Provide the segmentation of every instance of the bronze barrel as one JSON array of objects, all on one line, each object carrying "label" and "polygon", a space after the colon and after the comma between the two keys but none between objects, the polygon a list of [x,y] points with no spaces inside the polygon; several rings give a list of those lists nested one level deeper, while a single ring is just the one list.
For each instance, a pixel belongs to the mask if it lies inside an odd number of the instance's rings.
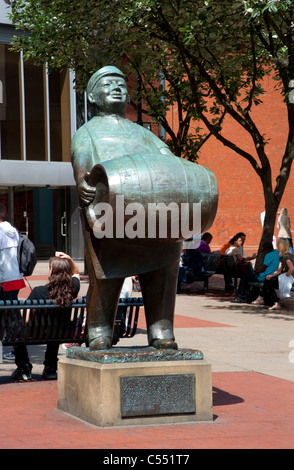
[{"label": "bronze barrel", "polygon": [[[215,176],[212,171],[202,166],[180,158],[162,154],[135,154],[109,160],[94,166],[86,181],[92,186],[97,186],[95,200],[86,209],[86,214],[89,225],[94,229],[97,225],[97,220],[101,220],[101,203],[110,205],[109,217],[113,217],[114,239],[117,235],[118,223],[119,218],[123,218],[123,226],[127,229],[127,223],[137,214],[137,220],[142,222],[144,226],[139,234],[143,238],[164,238],[168,241],[174,241],[187,238],[187,228],[191,231],[190,235],[199,235],[209,229],[213,222],[216,214],[218,201],[218,190]],[[166,236],[162,237],[159,232],[159,228],[161,213],[160,208],[166,209],[168,229]],[[201,213],[201,223],[194,221]],[[157,228],[154,237],[154,222]],[[151,214],[156,208],[156,213]],[[120,233],[118,238],[123,238]]]}]

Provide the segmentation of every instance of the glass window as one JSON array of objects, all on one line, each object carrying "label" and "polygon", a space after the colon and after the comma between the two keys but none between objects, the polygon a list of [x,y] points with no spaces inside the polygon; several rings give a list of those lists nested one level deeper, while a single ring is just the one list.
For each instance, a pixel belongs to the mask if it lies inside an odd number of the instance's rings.
[{"label": "glass window", "polygon": [[56,71],[49,74],[49,101],[50,123],[50,139],[51,157],[51,161],[62,161],[62,137],[61,130],[62,132],[61,113],[61,92],[60,73]]},{"label": "glass window", "polygon": [[77,128],[81,127],[86,121],[85,119],[85,115],[87,112],[87,121],[91,120],[95,115],[95,107],[88,101],[85,102],[85,93],[81,93],[77,92],[76,94],[77,124]]},{"label": "glass window", "polygon": [[[47,158],[46,131],[46,114],[45,103],[46,93],[43,67],[34,65],[31,61],[24,61],[23,65],[24,77],[24,90],[20,89],[21,78],[19,65],[20,59],[20,54],[9,51],[9,45],[0,44],[0,159],[19,160],[24,159],[34,161],[45,161],[48,157],[49,161],[64,161],[66,157],[62,154],[68,146],[68,142],[64,142],[67,128],[62,120],[62,111],[68,118],[65,122],[70,122],[70,112],[69,105],[62,100],[63,79],[60,71],[53,71],[48,76],[49,115],[50,143],[50,154]],[[22,96],[24,100],[24,112],[25,118],[24,127],[25,137],[23,143],[22,136]]]},{"label": "glass window", "polygon": [[45,146],[45,131],[44,108],[44,97],[43,74],[43,68],[35,65],[29,61],[24,61],[24,77],[25,99],[25,115],[26,137],[26,160],[44,161],[46,157]]},{"label": "glass window", "polygon": [[20,120],[20,107],[19,84],[19,74],[18,70],[19,54],[9,51],[9,45],[0,45],[0,159],[21,160],[21,143]]}]

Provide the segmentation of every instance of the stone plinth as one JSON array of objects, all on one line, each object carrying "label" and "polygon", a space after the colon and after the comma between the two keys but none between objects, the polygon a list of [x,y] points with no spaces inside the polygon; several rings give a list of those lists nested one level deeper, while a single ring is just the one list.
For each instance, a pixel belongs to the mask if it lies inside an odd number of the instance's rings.
[{"label": "stone plinth", "polygon": [[87,348],[75,347],[67,349],[67,357],[59,360],[58,367],[58,408],[61,410],[100,427],[174,423],[212,420],[212,382],[211,365],[204,360],[201,352],[187,349],[177,350],[159,351],[153,348],[113,348],[108,351],[91,351]]}]

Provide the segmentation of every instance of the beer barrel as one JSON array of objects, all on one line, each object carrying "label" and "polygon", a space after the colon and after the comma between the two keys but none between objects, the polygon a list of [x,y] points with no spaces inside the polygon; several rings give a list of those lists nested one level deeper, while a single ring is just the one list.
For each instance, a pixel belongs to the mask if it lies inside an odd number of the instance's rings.
[{"label": "beer barrel", "polygon": [[[128,228],[133,227],[133,234],[140,238],[163,238],[172,241],[188,238],[193,235],[199,235],[210,228],[216,215],[218,200],[218,192],[216,178],[212,171],[207,168],[178,157],[161,154],[137,154],[124,156],[95,165],[87,178],[87,182],[92,186],[96,186],[96,194],[92,203],[85,209],[88,222],[92,229],[102,233],[107,223],[112,224],[114,237],[122,238],[128,234]],[[102,216],[103,210],[108,207],[108,215]],[[164,224],[168,225],[165,233]]]}]

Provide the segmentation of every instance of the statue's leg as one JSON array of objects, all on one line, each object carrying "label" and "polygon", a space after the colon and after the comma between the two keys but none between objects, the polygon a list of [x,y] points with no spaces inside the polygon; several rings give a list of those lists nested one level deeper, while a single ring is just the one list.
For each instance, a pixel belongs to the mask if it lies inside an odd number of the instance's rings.
[{"label": "statue's leg", "polygon": [[117,306],[124,279],[98,279],[94,276],[90,276],[90,281],[87,296],[87,309],[89,348],[91,350],[101,350],[110,349],[112,344],[112,340],[114,323],[117,310]]},{"label": "statue's leg", "polygon": [[87,294],[87,318],[89,346],[89,350],[101,350],[110,349],[112,344],[113,328],[117,310],[117,305],[120,295],[124,279],[101,279],[97,277],[95,269],[96,255],[93,245],[93,237],[91,229],[86,222],[84,213],[82,211],[81,216],[83,225],[86,251],[86,258],[89,277],[89,286]]},{"label": "statue's leg", "polygon": [[177,349],[177,344],[175,340],[173,329],[175,301],[179,266],[179,262],[177,261],[169,266],[138,276],[144,301],[144,305],[147,325],[148,341],[149,345],[158,349]]}]

